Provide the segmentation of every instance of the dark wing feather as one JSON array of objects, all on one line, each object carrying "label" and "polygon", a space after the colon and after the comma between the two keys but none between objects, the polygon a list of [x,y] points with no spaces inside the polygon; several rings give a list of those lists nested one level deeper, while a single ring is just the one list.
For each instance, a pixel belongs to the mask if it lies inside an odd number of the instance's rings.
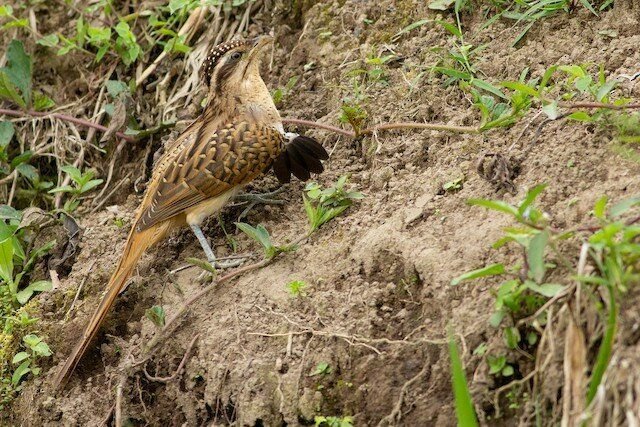
[{"label": "dark wing feather", "polygon": [[208,136],[200,132],[197,137],[178,148],[178,153],[172,153],[173,159],[155,173],[152,181],[159,183],[154,187],[150,187],[150,202],[140,216],[137,229],[141,231],[181,213],[190,208],[206,200],[223,194],[236,186],[246,184],[272,165],[284,149],[284,139],[278,131],[270,127],[242,122],[228,125]]},{"label": "dark wing feather", "polygon": [[322,145],[313,139],[309,137],[299,135],[286,145],[286,148],[275,161],[274,166],[274,170],[278,179],[282,183],[286,183],[290,182],[291,174],[304,181],[310,178],[310,173],[320,173],[324,171],[321,161],[329,158],[328,154]]}]

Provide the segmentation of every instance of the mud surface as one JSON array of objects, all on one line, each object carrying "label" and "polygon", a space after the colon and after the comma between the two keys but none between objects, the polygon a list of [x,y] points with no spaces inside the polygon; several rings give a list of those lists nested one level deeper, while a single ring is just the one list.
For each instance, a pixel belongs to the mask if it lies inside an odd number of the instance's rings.
[{"label": "mud surface", "polygon": [[[487,323],[495,301],[489,290],[498,282],[487,280],[453,288],[450,279],[491,262],[515,260],[521,254],[490,249],[509,221],[505,217],[464,204],[468,198],[497,198],[516,203],[532,185],[549,183],[540,203],[558,228],[586,221],[595,200],[604,193],[615,199],[635,193],[640,183],[639,165],[611,151],[611,135],[605,130],[569,120],[548,123],[535,141],[534,111],[513,127],[478,135],[423,131],[389,132],[357,142],[320,130],[308,130],[332,153],[326,171],[317,181],[328,186],[344,173],[367,197],[323,227],[294,252],[285,254],[268,266],[223,285],[194,304],[171,337],[160,346],[146,368],[151,376],[171,377],[195,335],[199,337],[181,375],[166,383],[149,380],[140,370],[127,381],[122,396],[122,413],[135,425],[310,425],[316,415],[353,416],[355,425],[455,425],[446,340],[447,325],[457,334],[477,409],[485,420],[496,413],[493,393],[499,385],[473,350],[484,342],[501,342],[498,331]],[[113,412],[121,360],[158,331],[143,313],[153,305],[162,305],[169,315],[201,288],[196,267],[169,274],[189,257],[202,257],[198,243],[186,229],[143,257],[134,278],[106,322],[102,332],[65,391],[53,397],[49,382],[78,338],[118,258],[140,196],[134,189],[145,147],[137,146],[125,150],[126,164],[115,173],[118,179],[133,171],[131,179],[103,210],[78,215],[83,230],[78,258],[58,290],[41,295],[43,329],[54,352],[44,374],[30,382],[4,418],[9,425],[99,425]],[[277,42],[272,61],[263,74],[270,88],[281,87],[293,76],[301,76],[294,90],[282,100],[281,115],[337,124],[342,98],[351,93],[343,74],[361,66],[368,54],[394,54],[398,59],[385,67],[389,85],[373,84],[364,103],[372,123],[412,121],[474,126],[480,119],[467,94],[428,70],[442,58],[437,48],[450,48],[450,38],[440,26],[428,24],[394,39],[401,28],[422,18],[453,20],[451,13],[429,11],[423,2],[361,1],[319,2],[297,15],[280,8],[253,18],[250,34],[274,31]],[[583,9],[540,21],[516,48],[510,45],[522,29],[502,19],[485,29],[481,8],[462,17],[468,44],[486,45],[475,64],[489,81],[516,80],[525,67],[538,77],[552,64],[603,64],[608,76],[638,72],[640,35],[629,29],[640,24],[638,8],[623,10],[617,5],[597,18]],[[257,206],[244,221],[264,224],[278,243],[293,241],[308,228],[301,197],[304,183],[294,182],[282,193],[286,206]],[[476,159],[484,151],[520,158],[515,194],[499,193],[476,173]],[[221,216],[240,253],[258,253],[260,248],[232,226],[243,207],[229,207]],[[232,251],[215,217],[205,229],[220,256]],[[502,401],[501,421],[505,426],[518,419],[521,410]],[[548,394],[558,393],[562,364],[547,373]],[[292,297],[285,286],[294,279],[309,283],[302,297]],[[628,358],[637,358],[638,334],[623,335]],[[617,89],[629,97],[640,96],[640,84],[623,81]],[[460,191],[443,192],[442,184],[464,177]],[[255,184],[255,190],[276,188],[276,179],[270,176]],[[637,317],[627,313],[620,330],[631,328]],[[81,283],[82,288],[68,321],[63,320]],[[328,363],[331,372],[312,375],[320,363]],[[624,305],[637,306],[638,293],[631,293]],[[603,30],[616,30],[615,38],[603,35]],[[284,25],[284,16],[295,20]]]}]

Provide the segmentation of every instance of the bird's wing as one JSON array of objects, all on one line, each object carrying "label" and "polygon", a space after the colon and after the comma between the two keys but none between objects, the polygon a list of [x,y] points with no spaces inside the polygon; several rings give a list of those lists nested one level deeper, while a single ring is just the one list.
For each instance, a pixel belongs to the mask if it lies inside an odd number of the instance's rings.
[{"label": "bird's wing", "polygon": [[242,122],[230,124],[207,135],[200,133],[177,152],[157,178],[158,182],[149,198],[150,202],[141,214],[138,221],[137,230],[141,231],[181,213],[205,200],[218,196],[237,186],[248,183],[261,173],[269,168],[284,149],[285,139],[275,128]]},{"label": "bird's wing", "polygon": [[307,181],[310,177],[311,173],[321,174],[324,169],[321,160],[327,160],[329,155],[320,143],[310,137],[294,134],[295,136],[286,146],[275,161],[273,165],[274,172],[281,183],[289,183],[292,174],[302,181]]}]

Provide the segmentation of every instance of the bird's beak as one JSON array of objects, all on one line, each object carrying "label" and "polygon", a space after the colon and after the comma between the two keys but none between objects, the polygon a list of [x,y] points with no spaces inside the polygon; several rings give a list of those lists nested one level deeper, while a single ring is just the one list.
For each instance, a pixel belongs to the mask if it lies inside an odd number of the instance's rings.
[{"label": "bird's beak", "polygon": [[264,49],[263,48],[273,42],[274,38],[270,36],[260,36],[253,39],[253,46],[249,54],[249,60],[253,60],[259,57],[261,53]]}]

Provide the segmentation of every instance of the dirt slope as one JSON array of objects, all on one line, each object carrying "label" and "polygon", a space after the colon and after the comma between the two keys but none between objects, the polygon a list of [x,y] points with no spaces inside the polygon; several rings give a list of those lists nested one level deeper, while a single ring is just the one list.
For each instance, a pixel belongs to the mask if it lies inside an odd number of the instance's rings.
[{"label": "dirt slope", "polygon": [[[489,280],[453,288],[449,284],[454,276],[497,260],[518,258],[519,253],[490,249],[509,221],[505,217],[465,205],[468,198],[499,198],[516,203],[530,187],[543,182],[550,184],[540,201],[558,228],[586,221],[595,200],[604,193],[615,199],[637,192],[640,181],[638,164],[624,159],[610,149],[611,135],[599,128],[565,120],[545,126],[532,150],[533,128],[521,135],[533,112],[514,127],[479,135],[416,131],[382,133],[359,143],[321,130],[308,130],[332,152],[326,173],[317,180],[327,186],[344,174],[367,197],[318,231],[295,252],[285,254],[270,265],[221,286],[194,305],[172,337],[160,347],[147,367],[151,375],[167,377],[176,369],[191,339],[200,335],[182,376],[167,383],[149,381],[141,371],[127,381],[122,397],[123,413],[135,425],[233,425],[261,426],[312,424],[315,415],[354,416],[354,425],[455,425],[445,333],[449,324],[460,339],[468,377],[481,419],[495,415],[493,390],[502,384],[489,375],[480,356],[471,354],[482,342],[502,342],[497,330],[487,323],[495,301],[489,291],[497,282]],[[443,28],[429,23],[395,40],[392,36],[409,24],[425,17],[452,20],[449,11],[437,15],[421,1],[347,1],[317,2],[298,16],[283,9],[254,18],[251,34],[274,31],[278,43],[265,77],[271,88],[283,86],[291,76],[301,76],[295,88],[283,101],[281,115],[337,124],[342,98],[351,94],[343,74],[360,66],[368,54],[395,54],[399,59],[384,67],[390,83],[371,85],[363,102],[372,123],[410,120],[474,126],[480,119],[467,94],[427,70],[441,59],[437,47],[448,48],[450,40]],[[55,354],[46,374],[30,382],[5,417],[9,425],[100,425],[115,403],[118,366],[131,349],[153,337],[157,329],[143,314],[151,305],[162,305],[169,315],[203,286],[195,280],[200,272],[192,268],[169,276],[167,272],[184,265],[187,257],[201,257],[197,241],[185,230],[142,258],[137,275],[104,326],[102,334],[65,391],[53,398],[48,382],[80,334],[117,260],[140,195],[127,184],[108,209],[79,217],[83,231],[79,255],[61,289],[40,296],[49,342]],[[522,29],[500,19],[486,30],[480,7],[463,19],[467,42],[486,46],[475,64],[491,81],[516,80],[526,66],[535,77],[554,64],[603,64],[608,75],[634,74],[640,62],[640,36],[631,26],[640,24],[640,11],[617,4],[598,18],[581,9],[539,22],[516,48],[509,46]],[[286,186],[284,206],[257,206],[244,221],[264,224],[277,242],[292,241],[308,227],[301,198],[303,184],[296,182]],[[499,193],[476,173],[476,159],[483,150],[522,157],[515,194]],[[231,251],[216,219],[211,219],[206,230],[219,254]],[[127,149],[128,163],[118,173],[120,178],[132,170],[136,179],[144,147]],[[502,401],[501,422],[509,426],[525,411]],[[559,392],[562,364],[547,372],[548,395]],[[624,339],[622,356],[637,360],[638,335]],[[285,286],[293,280],[307,281],[306,296],[293,298]],[[240,253],[260,250],[245,235],[235,233]],[[640,95],[639,84],[624,81],[618,89],[631,98]],[[85,284],[68,323],[62,320],[80,283]],[[229,232],[242,207],[230,207],[223,216]],[[442,184],[464,176],[461,190],[444,193]],[[269,176],[254,187],[271,190],[278,184]],[[311,376],[319,363],[328,363],[331,373]],[[545,407],[545,424],[557,422],[553,407]],[[622,330],[636,322],[631,314],[624,314]],[[626,306],[637,306],[638,292],[630,293]],[[407,83],[427,69],[413,90]],[[615,39],[601,34],[603,30],[616,30]],[[283,15],[296,18],[284,26]],[[125,226],[117,227],[115,218],[124,219]]]}]

